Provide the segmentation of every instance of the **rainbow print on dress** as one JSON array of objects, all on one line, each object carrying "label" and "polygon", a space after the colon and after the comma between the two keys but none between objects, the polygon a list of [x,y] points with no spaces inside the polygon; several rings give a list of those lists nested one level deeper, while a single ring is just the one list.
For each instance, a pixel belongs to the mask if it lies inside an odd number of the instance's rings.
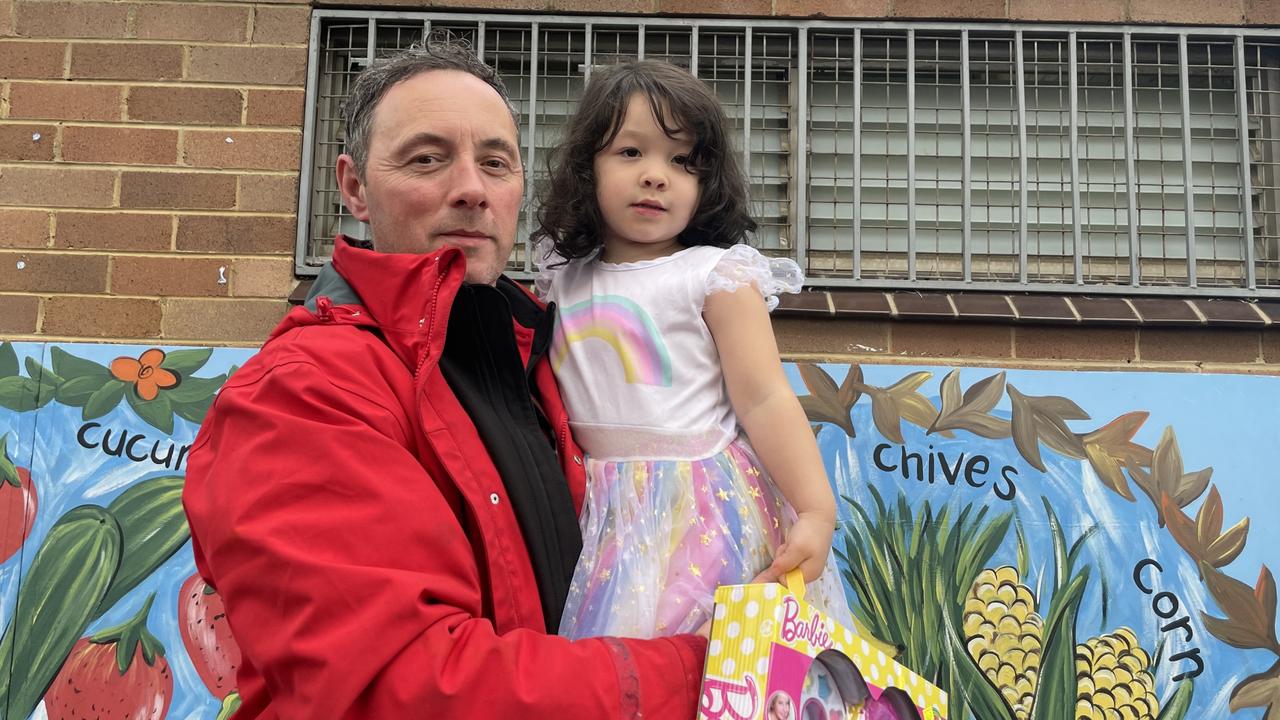
[{"label": "rainbow print on dress", "polygon": [[891,650],[858,627],[844,627],[804,600],[805,586],[798,570],[787,575],[787,588],[775,583],[722,586],[718,588],[699,706],[699,720],[946,720],[948,709],[946,693],[891,658]]},{"label": "rainbow print on dress", "polygon": [[601,341],[612,347],[621,365],[626,383],[631,384],[671,387],[672,381],[672,366],[666,345],[648,313],[631,299],[617,295],[598,295],[560,310],[552,341],[551,356],[554,368],[558,371],[568,356],[571,344],[593,340]]}]

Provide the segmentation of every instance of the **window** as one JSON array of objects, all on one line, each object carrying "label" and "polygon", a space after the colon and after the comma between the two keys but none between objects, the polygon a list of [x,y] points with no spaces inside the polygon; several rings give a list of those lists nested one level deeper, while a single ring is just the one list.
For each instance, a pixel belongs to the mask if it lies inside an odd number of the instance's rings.
[{"label": "window", "polygon": [[[769,253],[793,257],[805,267],[813,285],[1229,295],[1280,295],[1280,34],[1252,30],[1030,25],[866,24],[819,21],[725,21],[701,19],[490,15],[319,10],[313,15],[318,35],[309,74],[307,137],[312,154],[304,165],[298,260],[299,273],[314,273],[329,254],[336,231],[363,238],[368,231],[344,213],[332,173],[343,143],[340,109],[351,79],[371,61],[419,40],[429,31],[465,37],[502,74],[523,120],[522,149],[531,182],[521,218],[521,237],[528,237],[535,184],[545,176],[545,161],[593,68],[635,58],[664,59],[691,69],[721,97],[739,140],[759,229],[752,242]],[[518,242],[509,270],[518,275],[532,271],[529,249]]]}]

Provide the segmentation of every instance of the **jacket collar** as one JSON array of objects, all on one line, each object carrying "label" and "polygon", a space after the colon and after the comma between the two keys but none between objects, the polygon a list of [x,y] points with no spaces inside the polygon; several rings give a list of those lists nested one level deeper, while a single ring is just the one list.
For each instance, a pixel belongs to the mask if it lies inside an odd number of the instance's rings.
[{"label": "jacket collar", "polygon": [[[464,279],[466,267],[465,255],[454,247],[423,254],[374,252],[372,244],[337,235],[332,262],[321,270],[302,307],[291,312],[273,333],[273,337],[295,327],[317,324],[347,324],[377,328],[391,348],[412,371],[437,362],[444,345],[450,308]],[[525,289],[502,275],[497,283],[511,304],[515,323],[528,329],[528,340],[546,307]]]}]

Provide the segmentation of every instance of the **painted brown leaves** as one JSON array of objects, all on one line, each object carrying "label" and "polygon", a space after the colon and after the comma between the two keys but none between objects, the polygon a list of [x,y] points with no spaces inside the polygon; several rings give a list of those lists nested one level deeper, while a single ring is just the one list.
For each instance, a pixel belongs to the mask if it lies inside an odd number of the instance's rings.
[{"label": "painted brown leaves", "polygon": [[1106,425],[1083,436],[1082,441],[1086,456],[1101,481],[1108,487],[1131,502],[1136,499],[1123,472],[1127,469],[1132,473],[1135,468],[1147,467],[1151,464],[1152,450],[1132,442],[1133,437],[1149,416],[1148,412],[1132,412],[1118,417]]},{"label": "painted brown leaves", "polygon": [[1149,473],[1138,467],[1129,467],[1130,473],[1138,487],[1151,499],[1157,510],[1159,526],[1164,527],[1167,522],[1162,497],[1168,495],[1179,508],[1185,507],[1203,494],[1208,486],[1212,473],[1211,466],[1195,472],[1184,473],[1183,463],[1172,426],[1166,427],[1152,457]]},{"label": "painted brown leaves", "polygon": [[1201,611],[1201,617],[1208,631],[1227,644],[1242,649],[1269,649],[1280,655],[1280,646],[1276,632],[1277,606],[1276,583],[1270,570],[1263,564],[1254,588],[1215,569],[1207,563],[1201,562],[1200,569],[1210,593],[1227,618],[1218,618]]},{"label": "painted brown leaves", "polygon": [[1220,568],[1232,562],[1245,547],[1250,523],[1249,517],[1245,517],[1224,533],[1222,532],[1223,518],[1223,505],[1216,486],[1210,488],[1209,493],[1199,509],[1193,522],[1169,495],[1162,495],[1162,508],[1170,532],[1179,545],[1183,547],[1192,559],[1205,563],[1215,568]]},{"label": "painted brown leaves", "polygon": [[1267,707],[1267,712],[1262,720],[1280,720],[1280,660],[1267,670],[1246,678],[1231,692],[1229,710],[1234,713],[1244,708],[1255,707]]},{"label": "painted brown leaves", "polygon": [[837,387],[833,378],[817,365],[801,362],[797,367],[802,381],[811,394],[799,397],[801,405],[810,421],[814,423],[832,423],[844,430],[849,437],[856,437],[856,432],[849,413],[862,394],[862,371],[859,365],[850,365],[843,382]]},{"label": "painted brown leaves", "polygon": [[[938,410],[918,389],[933,376],[931,372],[920,371],[910,374],[891,386],[881,388],[863,385],[862,389],[872,398],[872,419],[878,431],[892,442],[902,444],[901,421],[906,420],[922,428],[931,428],[938,415]],[[942,430],[938,433],[949,438],[954,436],[950,431]]]},{"label": "painted brown leaves", "polygon": [[1011,435],[1010,421],[989,414],[1003,396],[1005,385],[1005,372],[999,372],[975,383],[962,394],[960,389],[959,370],[955,369],[946,375],[940,384],[941,409],[928,429],[930,433],[952,430],[965,430],[989,439],[1002,439]]},{"label": "painted brown leaves", "polygon": [[1085,458],[1085,451],[1081,438],[1067,427],[1065,420],[1087,420],[1090,416],[1071,400],[1060,396],[1031,396],[1022,394],[1012,384],[1007,387],[1012,406],[1012,434],[1015,445],[1025,460],[1041,472],[1045,472],[1046,468],[1041,457],[1039,445],[1041,443],[1067,457]]}]

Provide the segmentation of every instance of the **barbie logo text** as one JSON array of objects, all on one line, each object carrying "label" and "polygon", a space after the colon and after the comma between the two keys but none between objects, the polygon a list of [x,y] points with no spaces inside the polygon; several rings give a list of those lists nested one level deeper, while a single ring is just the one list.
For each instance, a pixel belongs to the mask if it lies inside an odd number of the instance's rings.
[{"label": "barbie logo text", "polygon": [[748,720],[755,717],[759,697],[758,688],[754,678],[749,673],[745,678],[745,683],[741,684],[708,677],[704,679],[700,701],[700,720]]},{"label": "barbie logo text", "polygon": [[781,632],[781,638],[784,642],[791,643],[797,640],[808,640],[813,646],[828,649],[832,647],[832,642],[829,634],[822,619],[816,615],[812,616],[806,624],[798,621],[800,610],[799,603],[795,598],[788,596],[783,599],[783,618]]}]

